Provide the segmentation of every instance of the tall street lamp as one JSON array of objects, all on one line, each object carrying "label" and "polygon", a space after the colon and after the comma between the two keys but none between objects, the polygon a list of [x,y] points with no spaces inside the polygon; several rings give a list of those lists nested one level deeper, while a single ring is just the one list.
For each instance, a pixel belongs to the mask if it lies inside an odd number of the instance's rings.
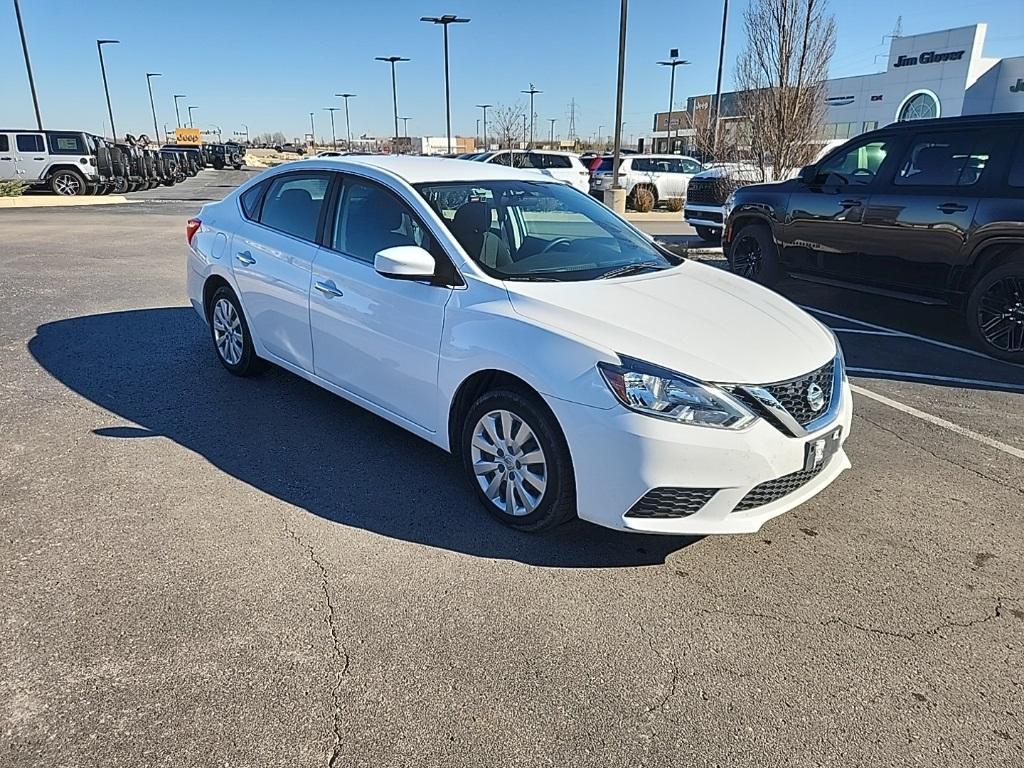
[{"label": "tall street lamp", "polygon": [[715,160],[718,160],[718,149],[720,118],[722,87],[722,80],[724,61],[728,15],[728,0],[724,0],[722,28],[721,35],[715,101],[714,128],[712,148],[712,152]]},{"label": "tall street lamp", "polygon": [[478,104],[477,107],[483,109],[483,140],[484,148],[486,151],[489,147],[487,125],[487,109],[492,107],[494,105],[488,104]]},{"label": "tall street lamp", "polygon": [[411,60],[398,56],[390,56],[388,57],[375,57],[375,60],[391,63],[391,67],[393,98],[394,124],[394,134],[396,142],[399,137],[398,124],[397,91],[395,64],[399,62],[406,62]]},{"label": "tall street lamp", "polygon": [[550,126],[550,138],[549,142],[552,148],[554,147],[554,127],[556,122],[556,118],[549,118]]},{"label": "tall street lamp", "polygon": [[163,76],[161,73],[146,73],[147,83],[151,105],[154,129],[154,141],[157,141],[159,135],[159,131],[151,82],[151,78]]},{"label": "tall street lamp", "polygon": [[349,112],[349,99],[356,96],[356,94],[348,93],[335,94],[336,97],[344,98],[345,107],[346,125],[347,148],[350,152],[352,148],[351,143],[352,143]]},{"label": "tall street lamp", "polygon": [[117,133],[114,124],[110,97],[105,70],[105,66],[102,49],[102,46],[108,44],[118,44],[119,40],[96,40],[97,48],[101,67],[101,71],[107,104],[112,136],[116,141]]},{"label": "tall street lamp", "polygon": [[[670,60],[657,62],[659,65],[671,67],[670,88],[670,95],[667,128],[668,144],[668,152],[672,153],[672,128],[674,93],[675,70],[677,66],[690,64],[690,61],[678,59],[678,49],[670,49]],[[678,135],[678,129],[675,134]]]},{"label": "tall street lamp", "polygon": [[624,85],[624,75],[626,52],[626,39],[628,4],[628,0],[621,0],[618,57],[615,131],[613,157],[612,206],[615,211],[621,213],[625,211],[625,194],[619,183],[619,169],[621,153],[621,137]]},{"label": "tall street lamp", "polygon": [[524,94],[529,94],[530,98],[529,134],[529,148],[532,148],[533,144],[534,126],[534,96],[538,93],[542,93],[542,91],[536,89],[533,83],[530,83],[530,89],[522,91],[520,92]]},{"label": "tall street lamp", "polygon": [[189,127],[194,128],[193,110],[198,108],[198,105],[188,105],[187,108],[189,119]]},{"label": "tall street lamp", "polygon": [[43,127],[41,116],[28,49],[19,2],[18,0],[14,0],[14,5],[26,67],[29,84],[37,122],[37,129],[42,131]]},{"label": "tall street lamp", "polygon": [[314,111],[309,113],[310,118],[311,130],[310,134],[311,138],[311,148],[315,148],[316,144],[315,130]]},{"label": "tall street lamp", "polygon": [[450,100],[449,65],[448,38],[448,28],[451,23],[468,23],[471,19],[458,17],[450,14],[438,17],[421,17],[420,21],[429,23],[438,24],[443,26],[445,80],[446,114],[447,142],[447,153],[452,154],[451,125]]},{"label": "tall street lamp", "polygon": [[175,94],[173,97],[175,106],[176,120],[176,127],[182,127],[182,124],[179,111],[179,107],[178,100],[183,99],[187,97],[187,95],[181,94]]},{"label": "tall street lamp", "polygon": [[331,124],[332,134],[332,149],[337,152],[337,143],[336,138],[335,125],[334,112],[339,111],[340,108],[335,107],[323,108],[330,113]]},{"label": "tall street lamp", "polygon": [[218,136],[218,142],[222,142],[222,131],[220,127],[214,124],[211,124],[211,127],[216,130],[215,131]]}]

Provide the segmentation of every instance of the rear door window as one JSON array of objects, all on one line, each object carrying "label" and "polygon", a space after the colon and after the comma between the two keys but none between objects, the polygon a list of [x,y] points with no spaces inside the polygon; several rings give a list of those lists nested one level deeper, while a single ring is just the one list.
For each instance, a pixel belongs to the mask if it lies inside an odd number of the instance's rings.
[{"label": "rear door window", "polygon": [[266,226],[307,241],[315,241],[320,216],[330,179],[329,172],[310,172],[281,175],[270,181],[259,221]]},{"label": "rear door window", "polygon": [[43,136],[38,134],[18,134],[16,137],[16,145],[19,152],[28,153],[41,153],[45,151]]},{"label": "rear door window", "polygon": [[893,183],[899,186],[970,186],[977,183],[990,159],[991,149],[991,139],[978,132],[955,132],[919,134],[915,136],[901,162]]},{"label": "rear door window", "polygon": [[368,180],[347,177],[344,183],[341,203],[338,207],[331,247],[335,250],[349,255],[361,261],[372,264],[378,251],[397,246],[417,245],[427,250],[431,248],[430,236],[411,209],[393,193],[381,186]]},{"label": "rear door window", "polygon": [[[1014,156],[1011,161],[1009,172],[1008,182],[1011,187],[1024,188],[1024,134],[1022,134],[1018,140]],[[6,137],[0,137],[1,140]]]},{"label": "rear door window", "polygon": [[74,155],[84,155],[90,153],[86,147],[81,134],[48,134],[49,149],[51,154]]},{"label": "rear door window", "polygon": [[8,136],[4,134],[0,134],[0,152],[6,152],[10,151],[10,144]]}]

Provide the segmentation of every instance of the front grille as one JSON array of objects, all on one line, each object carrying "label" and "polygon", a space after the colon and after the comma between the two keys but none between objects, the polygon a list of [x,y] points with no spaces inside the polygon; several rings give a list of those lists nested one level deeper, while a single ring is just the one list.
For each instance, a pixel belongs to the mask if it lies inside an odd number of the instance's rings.
[{"label": "front grille", "polygon": [[[810,374],[788,381],[763,386],[801,425],[805,426],[826,412],[831,402],[835,361],[832,361]],[[820,386],[824,394],[824,405],[817,411],[812,409],[807,396],[807,390],[813,384]]]},{"label": "front grille", "polygon": [[718,489],[685,488],[664,487],[651,490],[638,501],[633,506],[626,514],[627,517],[640,518],[679,518],[691,515],[699,511],[714,495]]},{"label": "front grille", "polygon": [[718,211],[711,212],[707,211],[698,211],[689,209],[685,209],[684,216],[687,220],[691,219],[705,221],[715,222],[721,224],[723,220],[722,212]]},{"label": "front grille", "polygon": [[825,462],[812,470],[803,470],[772,480],[759,484],[744,496],[734,509],[734,512],[744,511],[763,506],[780,499],[804,486],[825,468]]},{"label": "front grille", "polygon": [[729,195],[737,189],[739,185],[736,181],[725,177],[717,177],[713,178],[692,178],[687,187],[686,201],[691,203],[698,204],[714,205],[718,206],[723,205]]}]

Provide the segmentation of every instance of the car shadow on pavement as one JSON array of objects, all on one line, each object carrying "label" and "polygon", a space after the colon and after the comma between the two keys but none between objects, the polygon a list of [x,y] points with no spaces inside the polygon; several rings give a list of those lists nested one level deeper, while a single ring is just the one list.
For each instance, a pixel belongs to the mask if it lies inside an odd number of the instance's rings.
[{"label": "car shadow on pavement", "polygon": [[108,439],[142,439],[161,435],[202,456],[234,478],[328,520],[402,540],[478,556],[552,567],[624,567],[657,564],[698,539],[627,534],[576,521],[545,534],[523,534],[506,528],[485,513],[451,456],[384,420],[276,366],[257,378],[239,379],[228,374],[217,361],[205,327],[190,307],[165,307],[77,317],[43,324],[27,346],[40,365],[65,386],[132,425],[114,423],[93,432]]}]

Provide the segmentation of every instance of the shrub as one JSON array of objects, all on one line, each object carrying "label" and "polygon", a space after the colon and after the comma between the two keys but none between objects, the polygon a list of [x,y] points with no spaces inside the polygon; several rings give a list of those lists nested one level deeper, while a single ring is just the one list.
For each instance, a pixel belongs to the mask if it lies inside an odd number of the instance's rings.
[{"label": "shrub", "polygon": [[26,183],[15,180],[9,180],[5,181],[0,181],[0,197],[14,197],[21,196],[28,187]]},{"label": "shrub", "polygon": [[683,208],[683,202],[682,198],[669,198],[665,200],[665,207],[670,212],[680,212]]},{"label": "shrub", "polygon": [[655,198],[653,194],[650,190],[643,188],[634,189],[632,196],[633,200],[632,206],[637,212],[644,213],[649,212],[654,209],[655,202]]}]

